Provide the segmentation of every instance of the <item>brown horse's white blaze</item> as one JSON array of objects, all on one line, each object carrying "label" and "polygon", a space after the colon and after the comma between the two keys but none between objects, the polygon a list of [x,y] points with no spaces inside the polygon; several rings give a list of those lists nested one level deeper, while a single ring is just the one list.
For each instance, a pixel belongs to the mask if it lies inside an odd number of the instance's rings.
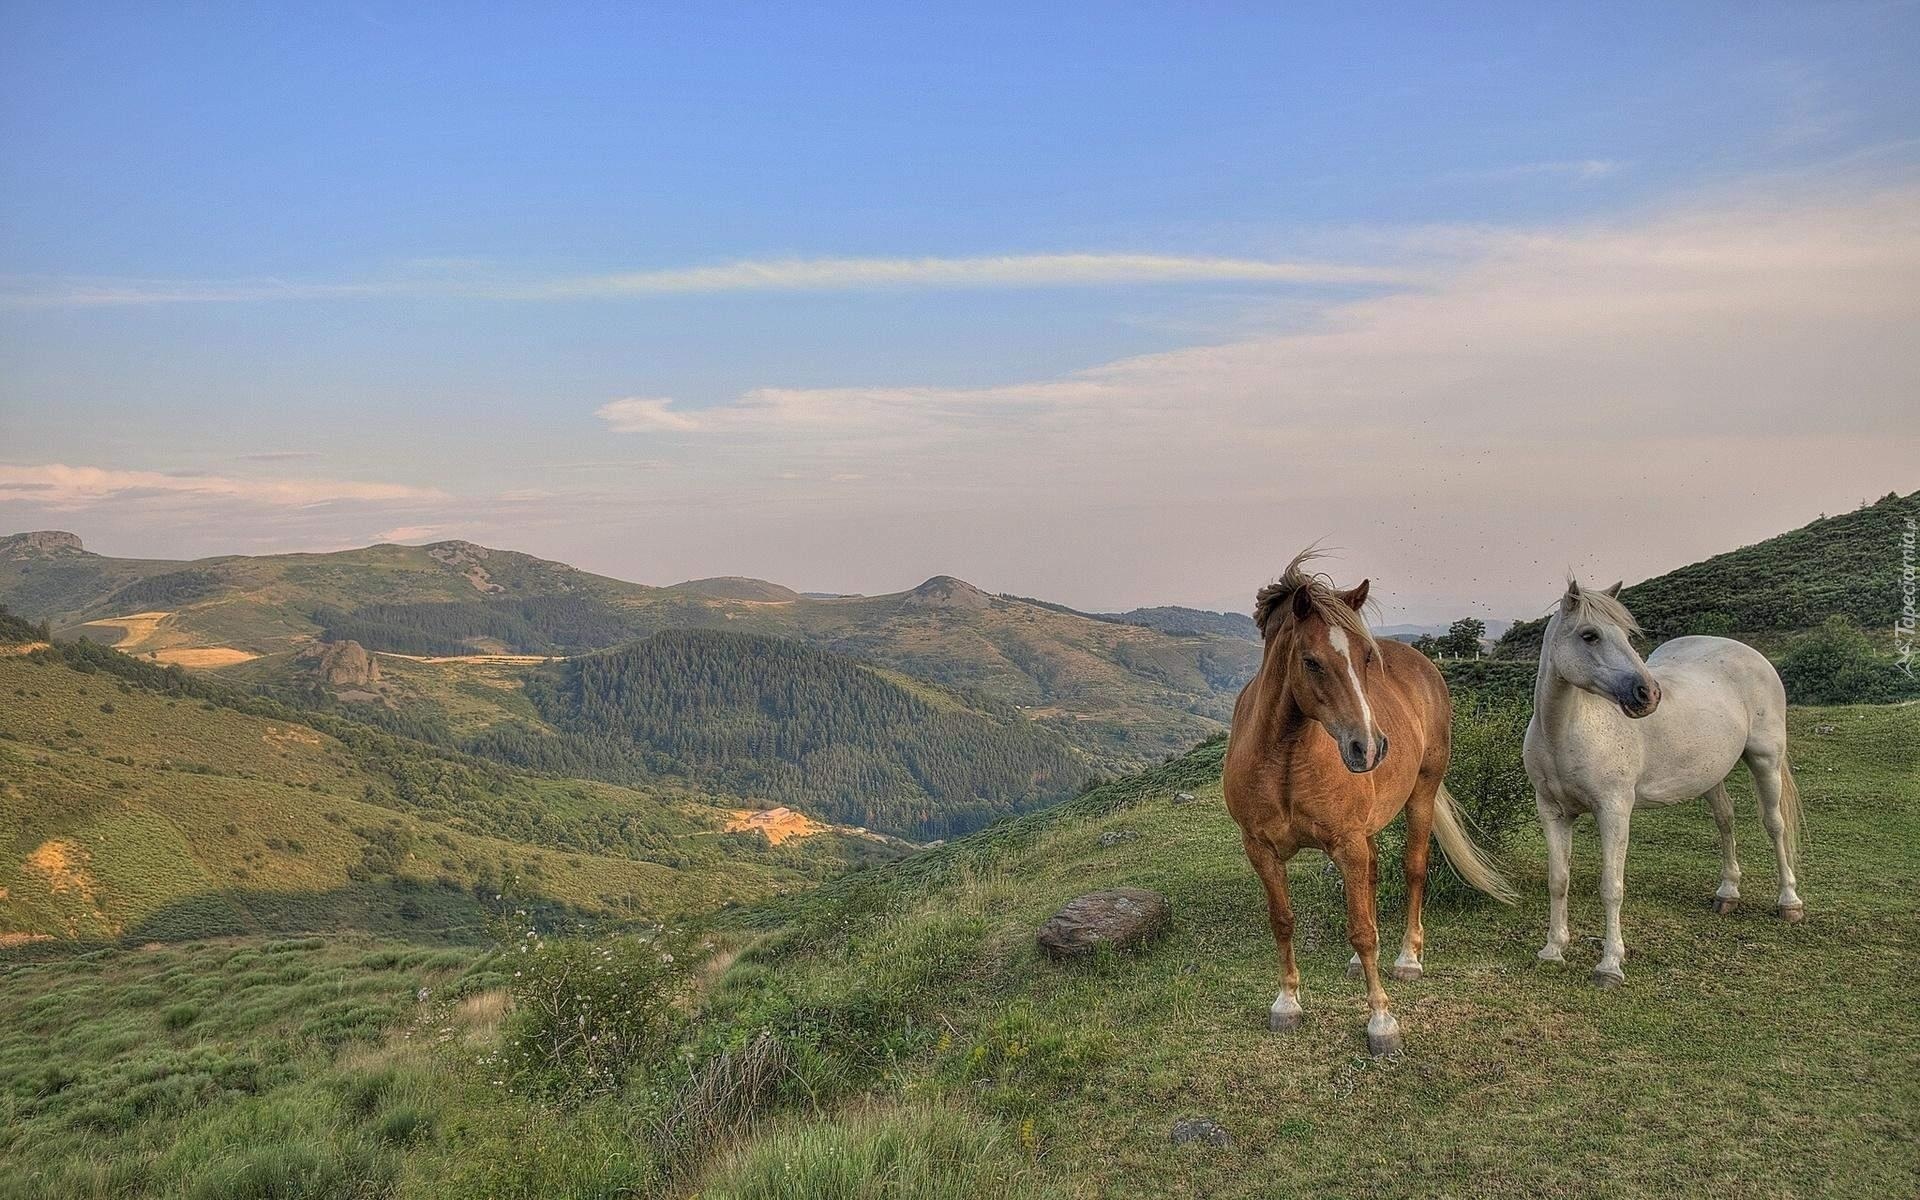
[{"label": "brown horse's white blaze", "polygon": [[1270,1028],[1290,1031],[1302,1020],[1285,863],[1302,847],[1322,849],[1342,872],[1355,965],[1366,979],[1370,1010],[1368,1045],[1375,1055],[1399,1049],[1401,1037],[1380,980],[1375,899],[1379,876],[1373,837],[1401,811],[1407,812],[1408,926],[1392,975],[1403,982],[1420,978],[1424,940],[1422,917],[1430,838],[1437,838],[1458,872],[1475,886],[1511,903],[1511,893],[1467,838],[1442,783],[1450,755],[1450,703],[1444,681],[1426,657],[1398,642],[1377,643],[1360,616],[1369,584],[1341,592],[1303,570],[1312,553],[1297,556],[1278,582],[1260,591],[1254,611],[1267,645],[1260,670],[1239,697],[1223,777],[1227,806],[1242,830],[1243,846],[1267,894],[1270,924],[1280,958],[1281,989],[1270,1010]]}]

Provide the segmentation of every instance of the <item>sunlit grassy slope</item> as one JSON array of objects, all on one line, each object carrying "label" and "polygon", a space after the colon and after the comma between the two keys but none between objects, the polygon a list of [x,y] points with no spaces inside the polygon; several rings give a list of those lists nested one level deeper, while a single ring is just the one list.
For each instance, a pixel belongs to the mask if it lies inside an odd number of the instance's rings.
[{"label": "sunlit grassy slope", "polygon": [[168,939],[265,930],[389,930],[417,935],[472,936],[494,894],[523,897],[602,917],[666,916],[702,911],[804,880],[807,859],[839,865],[840,834],[766,853],[718,833],[727,814],[687,793],[648,792],[589,782],[468,771],[426,754],[408,758],[391,743],[355,747],[300,723],[266,719],[205,702],[146,691],[103,673],[83,674],[44,656],[0,656],[0,937]]},{"label": "sunlit grassy slope", "polygon": [[[1912,962],[1919,951],[1920,709],[1795,710],[1793,752],[1807,806],[1806,925],[1790,928],[1771,915],[1771,870],[1743,774],[1736,779],[1748,901],[1729,919],[1707,911],[1718,868],[1712,824],[1700,805],[1638,815],[1629,865],[1629,982],[1610,994],[1587,983],[1599,922],[1591,825],[1580,826],[1576,846],[1575,950],[1566,969],[1535,964],[1545,922],[1542,848],[1530,832],[1511,855],[1524,900],[1516,911],[1479,903],[1430,910],[1428,975],[1416,984],[1387,984],[1407,1037],[1402,1060],[1366,1058],[1362,993],[1343,973],[1349,951],[1316,854],[1293,865],[1308,1023],[1291,1037],[1267,1032],[1264,1018],[1277,984],[1263,901],[1218,795],[1218,747],[1027,821],[823,889],[780,910],[781,934],[737,965],[715,1001],[719,1019],[744,1019],[774,1003],[832,1008],[871,988],[898,1061],[856,1104],[891,1094],[966,1108],[1029,1130],[1043,1180],[1080,1196],[1561,1195],[1873,1196],[1915,1194],[1920,1173],[1912,1116],[1920,1107]],[[1081,967],[1052,966],[1034,952],[1031,929],[1072,894],[1120,884],[1158,888],[1173,899],[1173,932],[1149,952]],[[1231,1147],[1169,1146],[1172,1123],[1194,1113],[1217,1118],[1234,1137]],[[1102,848],[1099,833],[1123,828],[1139,838]],[[1171,791],[1192,788],[1200,803],[1174,807]]]}]

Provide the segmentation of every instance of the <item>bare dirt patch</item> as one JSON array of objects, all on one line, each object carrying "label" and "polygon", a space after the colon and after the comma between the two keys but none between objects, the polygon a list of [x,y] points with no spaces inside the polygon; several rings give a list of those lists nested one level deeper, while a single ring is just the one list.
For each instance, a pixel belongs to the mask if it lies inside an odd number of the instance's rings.
[{"label": "bare dirt patch", "polygon": [[746,810],[731,810],[731,818],[724,827],[724,832],[759,832],[765,835],[771,845],[777,846],[790,839],[811,836],[829,831],[832,827],[790,808],[780,807],[764,811]]},{"label": "bare dirt patch", "polygon": [[155,637],[160,626],[174,614],[170,612],[150,611],[123,616],[98,619],[84,623],[85,628],[120,629],[122,637],[112,645],[123,651],[133,651],[141,648]]},{"label": "bare dirt patch", "polygon": [[176,665],[191,669],[215,669],[253,660],[260,655],[230,647],[178,647],[152,651],[147,655],[151,660],[168,665]]},{"label": "bare dirt patch", "polygon": [[43,933],[11,932],[0,932],[0,949],[10,949],[38,942],[52,940],[52,935]]},{"label": "bare dirt patch", "polygon": [[322,742],[322,738],[317,732],[299,727],[283,727],[269,726],[262,736],[262,741],[281,747],[291,744],[297,744],[319,746]]},{"label": "bare dirt patch", "polygon": [[[83,847],[69,840],[56,838],[43,843],[28,855],[23,862],[25,869],[41,877],[51,895],[69,895],[85,907],[95,919],[118,933],[118,927],[109,922],[99,906],[96,883],[88,868],[90,855]],[[69,935],[78,935],[77,923],[69,920]]]},{"label": "bare dirt patch", "polygon": [[50,644],[43,641],[30,642],[5,645],[0,645],[0,657],[13,656],[23,656],[40,650],[49,648]]}]

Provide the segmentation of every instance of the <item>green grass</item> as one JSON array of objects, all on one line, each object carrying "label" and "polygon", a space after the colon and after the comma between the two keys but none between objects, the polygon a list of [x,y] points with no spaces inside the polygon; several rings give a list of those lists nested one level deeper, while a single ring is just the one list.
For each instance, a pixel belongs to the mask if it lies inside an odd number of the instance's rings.
[{"label": "green grass", "polygon": [[[476,1003],[512,985],[511,960],[355,937],[244,940],[82,954],[28,946],[0,976],[0,1196],[1005,1197],[1365,1195],[1412,1196],[1914,1195],[1920,1182],[1911,1114],[1920,1109],[1914,993],[1920,735],[1912,707],[1795,710],[1793,756],[1807,805],[1806,924],[1786,927],[1770,913],[1771,875],[1743,775],[1736,778],[1747,905],[1727,919],[1707,911],[1718,864],[1711,819],[1697,804],[1638,815],[1629,867],[1627,984],[1608,993],[1587,984],[1599,921],[1590,825],[1577,831],[1573,964],[1543,968],[1532,957],[1544,934],[1543,851],[1529,826],[1507,856],[1525,899],[1517,910],[1454,900],[1430,908],[1427,978],[1388,986],[1407,1041],[1401,1059],[1365,1056],[1364,1004],[1315,855],[1294,865],[1307,1025],[1286,1037],[1264,1028],[1277,981],[1261,895],[1218,797],[1218,741],[1150,772],[945,846],[729,916],[674,1050],[637,1070],[619,1094],[547,1100],[498,1079],[498,1035]],[[1146,951],[1063,967],[1034,952],[1032,928],[1072,894],[1124,883],[1159,888],[1174,902],[1172,931]],[[1170,1146],[1173,1123],[1200,1114],[1220,1121],[1233,1144]],[[1103,848],[1100,832],[1125,828],[1138,838]]]},{"label": "green grass", "polygon": [[[1349,952],[1311,854],[1294,864],[1307,1027],[1290,1037],[1268,1034],[1264,1017],[1277,983],[1262,899],[1213,782],[1194,806],[1172,807],[1166,782],[1119,790],[1051,819],[829,888],[783,911],[788,929],[736,966],[714,1001],[715,1020],[747,1024],[834,1013],[852,1026],[826,1042],[848,1096],[901,1095],[1034,1126],[1037,1160],[1051,1181],[1085,1195],[1430,1195],[1908,1195],[1920,1187],[1920,1164],[1908,1119],[1920,1106],[1912,983],[1920,811],[1912,791],[1920,745],[1911,707],[1795,711],[1794,752],[1811,831],[1802,876],[1811,916],[1803,927],[1787,927],[1770,914],[1771,868],[1740,776],[1747,904],[1730,919],[1707,912],[1718,869],[1712,822],[1697,804],[1638,815],[1629,863],[1629,983],[1609,994],[1587,984],[1599,923],[1591,826],[1582,825],[1576,845],[1575,951],[1569,969],[1535,964],[1545,922],[1542,850],[1532,829],[1518,840],[1511,865],[1526,899],[1517,911],[1467,902],[1430,909],[1427,978],[1389,986],[1408,1044],[1397,1062],[1365,1057],[1363,995],[1343,972]],[[1031,928],[1072,894],[1122,883],[1159,888],[1173,899],[1174,931],[1150,952],[1064,969],[1033,951]],[[1172,1122],[1195,1112],[1218,1118],[1236,1139],[1228,1149],[1168,1146]],[[1136,829],[1138,840],[1100,848],[1099,832]],[[881,1061],[857,1063],[863,1043]]]},{"label": "green grass", "polygon": [[[433,993],[486,983],[486,975],[468,975],[476,954],[354,938],[229,941],[123,952],[106,948],[54,961],[0,964],[0,1197],[178,1196],[227,1198],[378,1194],[397,1180],[409,1147],[430,1136],[446,1097],[416,1056],[404,1058],[408,1037],[435,1038]],[[398,1050],[384,1049],[396,1029],[408,1030]]]}]

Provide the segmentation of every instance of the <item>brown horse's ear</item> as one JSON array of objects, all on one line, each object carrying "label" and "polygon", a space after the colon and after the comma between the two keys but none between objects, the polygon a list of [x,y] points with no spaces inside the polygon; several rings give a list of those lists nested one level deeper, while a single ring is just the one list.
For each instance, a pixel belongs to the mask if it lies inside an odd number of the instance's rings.
[{"label": "brown horse's ear", "polygon": [[1358,611],[1362,608],[1368,597],[1370,586],[1370,580],[1364,579],[1359,585],[1345,592],[1338,593],[1340,599],[1352,609]]},{"label": "brown horse's ear", "polygon": [[1623,581],[1618,581],[1613,585],[1606,589],[1604,593],[1607,597],[1617,599],[1623,587]]},{"label": "brown horse's ear", "polygon": [[1313,610],[1313,599],[1311,587],[1302,585],[1296,588],[1292,596],[1292,608],[1296,618],[1306,618]]}]

